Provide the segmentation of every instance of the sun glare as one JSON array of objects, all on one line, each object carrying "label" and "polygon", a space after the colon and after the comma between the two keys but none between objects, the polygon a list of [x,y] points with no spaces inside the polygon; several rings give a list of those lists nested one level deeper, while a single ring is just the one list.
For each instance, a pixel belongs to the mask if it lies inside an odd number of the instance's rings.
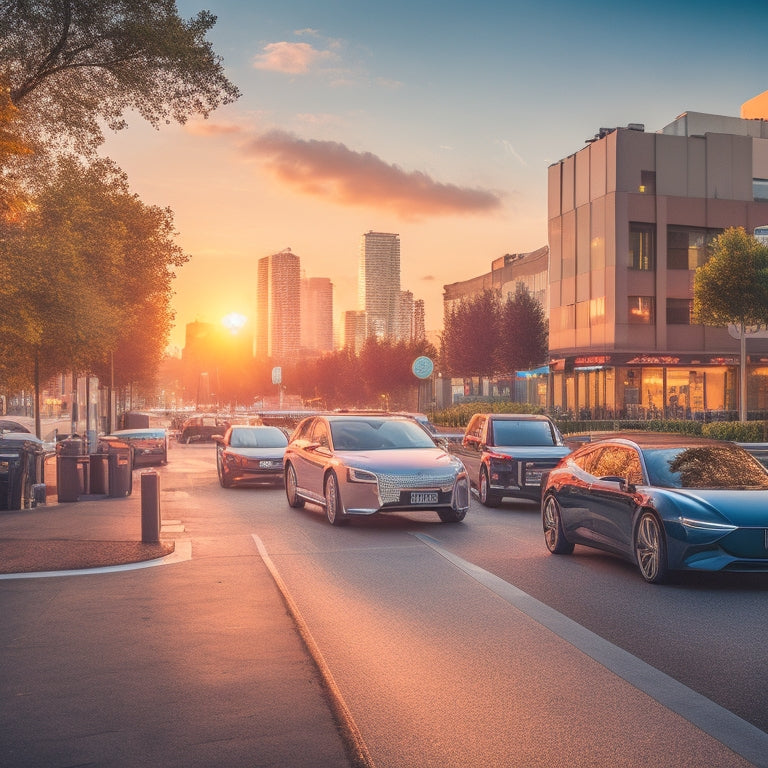
[{"label": "sun glare", "polygon": [[246,316],[238,313],[231,313],[222,318],[221,323],[234,334],[243,328],[247,321]]}]

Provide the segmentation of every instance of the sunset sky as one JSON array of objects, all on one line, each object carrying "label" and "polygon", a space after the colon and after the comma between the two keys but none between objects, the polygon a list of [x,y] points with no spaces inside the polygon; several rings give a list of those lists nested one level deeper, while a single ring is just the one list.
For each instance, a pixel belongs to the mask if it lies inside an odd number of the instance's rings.
[{"label": "sunset sky", "polygon": [[686,110],[738,116],[742,103],[766,90],[764,4],[644,0],[637,3],[557,0],[476,2],[411,0],[376,3],[359,0],[182,0],[176,3],[186,19],[205,7],[219,17],[209,37],[243,97],[204,120],[155,130],[133,118],[127,131],[110,136],[103,150],[127,172],[132,187],[145,202],[173,209],[181,246],[192,258],[175,280],[177,323],[170,342],[182,347],[186,322],[218,322],[231,311],[255,317],[257,260],[288,247],[299,256],[307,277],[330,277],[335,286],[335,315],[356,307],[357,260],[361,235],[369,230],[400,233],[402,288],[425,300],[428,331],[441,328],[443,286],[489,271],[491,261],[505,253],[525,252],[546,245],[546,166],[579,150],[600,128],[640,123],[655,132]]}]

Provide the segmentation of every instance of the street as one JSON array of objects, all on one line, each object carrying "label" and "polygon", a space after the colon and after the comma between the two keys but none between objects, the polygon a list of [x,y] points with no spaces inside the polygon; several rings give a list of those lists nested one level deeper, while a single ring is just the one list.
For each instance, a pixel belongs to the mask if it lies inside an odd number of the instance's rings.
[{"label": "street", "polygon": [[[259,765],[259,735],[254,733],[250,760],[241,752],[216,752],[217,722],[223,701],[238,697],[246,719],[249,697],[262,695],[247,685],[248,676],[227,663],[227,645],[247,642],[248,633],[264,635],[247,613],[232,614],[234,593],[258,603],[253,571],[262,558],[269,562],[317,650],[322,670],[332,681],[367,748],[371,763],[379,768],[422,768],[454,766],[768,766],[768,703],[761,674],[768,661],[764,639],[768,575],[684,575],[667,586],[648,586],[634,567],[615,558],[578,547],[572,556],[554,557],[545,549],[537,504],[506,502],[496,509],[483,508],[475,499],[463,524],[442,524],[435,513],[421,512],[354,520],[345,528],[331,528],[320,508],[289,509],[282,488],[221,488],[216,478],[213,445],[175,445],[161,474],[163,515],[181,520],[192,545],[192,561],[120,576],[95,576],[0,583],[0,611],[14,619],[3,628],[4,666],[17,655],[45,667],[45,637],[72,646],[72,668],[49,670],[54,705],[39,712],[21,697],[3,703],[4,721],[17,707],[29,718],[57,715],[49,729],[64,729],[69,709],[124,708],[130,740],[140,742],[148,727],[153,738],[172,742],[173,720],[191,708],[186,696],[205,697],[210,716],[196,765]],[[147,657],[135,642],[148,642],[157,658],[158,684],[145,700],[113,699],[109,681],[113,665]],[[61,599],[84,602],[93,635],[52,625]],[[101,598],[139,616],[143,627],[100,627]],[[318,741],[318,759],[292,765],[330,765],[336,746]],[[141,759],[107,757],[100,764],[141,764]],[[3,689],[22,673],[3,669]],[[193,623],[215,620],[201,635]],[[146,717],[139,720],[131,710],[140,706]],[[210,604],[220,587],[222,604]],[[162,633],[148,628],[159,621]]]}]

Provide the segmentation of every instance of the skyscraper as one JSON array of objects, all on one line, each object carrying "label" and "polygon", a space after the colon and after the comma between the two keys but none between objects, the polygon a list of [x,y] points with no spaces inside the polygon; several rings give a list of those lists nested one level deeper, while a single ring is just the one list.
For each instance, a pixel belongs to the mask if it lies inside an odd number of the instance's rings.
[{"label": "skyscraper", "polygon": [[286,362],[298,354],[300,343],[300,258],[287,248],[280,252],[258,260],[257,307],[257,329],[256,344],[258,354],[268,356],[276,363]]},{"label": "skyscraper", "polygon": [[329,278],[321,277],[301,278],[301,347],[306,350],[317,352],[327,352],[333,350],[333,284]]},{"label": "skyscraper", "polygon": [[369,232],[362,236],[359,264],[358,284],[359,308],[367,313],[368,322],[367,335],[374,335],[380,338],[396,336],[397,330],[397,318],[400,288],[400,247],[399,234]]}]

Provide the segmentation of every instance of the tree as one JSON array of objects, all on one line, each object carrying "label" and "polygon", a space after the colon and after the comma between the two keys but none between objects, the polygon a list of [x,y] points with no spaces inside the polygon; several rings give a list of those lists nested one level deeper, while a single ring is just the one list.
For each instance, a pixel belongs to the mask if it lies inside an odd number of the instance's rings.
[{"label": "tree", "polygon": [[730,227],[714,240],[711,256],[707,263],[697,269],[695,273],[693,315],[694,322],[715,326],[736,325],[739,329],[741,341],[740,410],[740,421],[746,420],[746,334],[748,326],[768,322],[768,247],[746,232],[743,227]]},{"label": "tree", "polygon": [[498,294],[488,289],[472,298],[463,300],[445,318],[444,331],[441,337],[441,351],[443,364],[447,372],[457,376],[468,377],[472,376],[487,377],[495,375],[498,371],[497,352],[500,340],[500,304]]},{"label": "tree", "polygon": [[18,118],[18,110],[11,101],[9,88],[6,79],[0,75],[0,221],[7,220],[17,215],[23,210],[24,198],[13,175],[3,172],[11,159],[31,153],[31,149],[19,138],[15,123]]},{"label": "tree", "polygon": [[169,307],[173,270],[188,259],[175,244],[171,211],[144,205],[129,189],[125,175],[109,161],[103,160],[87,165],[71,157],[60,161],[56,171],[25,216],[5,227],[0,242],[0,302],[5,310],[0,316],[0,359],[11,362],[0,368],[0,383],[33,382],[39,396],[40,381],[65,370],[98,372],[109,381],[109,369],[125,370],[129,382],[155,369],[165,347],[172,317]]},{"label": "tree", "polygon": [[208,115],[215,107],[234,101],[240,92],[224,75],[222,63],[204,36],[216,23],[216,17],[206,10],[187,22],[179,17],[174,0],[4,0],[0,5],[0,69],[8,77],[11,102],[20,110],[22,135],[35,150],[65,149],[88,155],[103,142],[102,124],[115,131],[125,127],[124,114],[132,109],[156,127],[173,120],[183,124],[190,114]]},{"label": "tree", "polygon": [[515,371],[526,370],[546,362],[548,351],[548,330],[546,317],[543,307],[526,289],[518,290],[514,296],[508,297],[502,309],[500,320],[499,367],[514,377]]}]

